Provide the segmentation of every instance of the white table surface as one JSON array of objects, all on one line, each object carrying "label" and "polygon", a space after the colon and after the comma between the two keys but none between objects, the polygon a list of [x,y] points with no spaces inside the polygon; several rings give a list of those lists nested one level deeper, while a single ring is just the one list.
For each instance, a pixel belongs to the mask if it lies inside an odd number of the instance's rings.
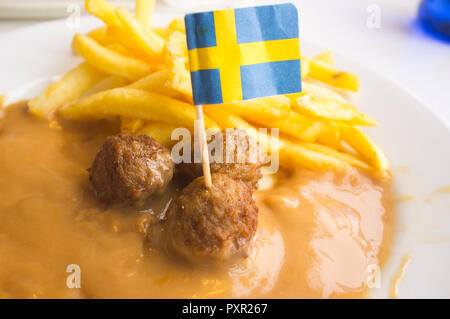
[{"label": "white table surface", "polygon": [[[419,28],[415,22],[419,0],[376,0],[293,0],[300,12],[300,20],[301,36],[324,46],[329,47],[381,73],[408,91],[436,114],[450,127],[450,43],[446,43],[428,36]],[[39,20],[0,20],[0,33],[41,22]],[[370,28],[367,24],[367,19],[379,10],[379,28]],[[272,3],[277,1],[269,1],[261,0],[252,3]]]}]

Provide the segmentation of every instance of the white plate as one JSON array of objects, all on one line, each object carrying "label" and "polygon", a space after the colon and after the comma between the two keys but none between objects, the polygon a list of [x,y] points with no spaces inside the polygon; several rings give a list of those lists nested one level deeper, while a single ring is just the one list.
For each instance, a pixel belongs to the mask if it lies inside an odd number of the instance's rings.
[{"label": "white plate", "polygon": [[[397,197],[412,196],[412,200],[399,202],[396,208],[396,228],[392,252],[387,265],[382,270],[380,288],[372,290],[372,297],[388,297],[391,280],[398,270],[402,259],[406,254],[411,253],[413,257],[399,286],[399,296],[405,298],[450,298],[450,276],[447,272],[450,268],[450,192],[436,192],[441,188],[450,185],[450,130],[426,108],[404,91],[380,75],[337,54],[336,60],[339,67],[357,73],[361,81],[361,92],[353,98],[354,102],[361,110],[370,114],[381,124],[367,132],[381,145],[390,160],[394,177],[394,190]],[[37,25],[12,32],[0,36],[0,93],[7,93],[9,102],[31,97],[39,92],[51,79],[60,75],[74,66],[81,60],[73,54],[70,44],[75,32],[85,32],[100,24],[98,20],[90,18],[82,18],[78,27],[74,27],[74,21],[62,20]],[[325,49],[306,40],[302,40],[301,45],[304,53],[313,54]],[[157,15],[155,23],[165,25],[172,15]]]}]

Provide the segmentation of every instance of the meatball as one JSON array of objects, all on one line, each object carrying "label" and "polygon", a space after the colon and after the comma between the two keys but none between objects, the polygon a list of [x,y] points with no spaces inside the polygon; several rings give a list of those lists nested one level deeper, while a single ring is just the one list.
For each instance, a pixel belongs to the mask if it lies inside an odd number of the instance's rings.
[{"label": "meatball", "polygon": [[[248,185],[251,190],[256,190],[259,180],[262,176],[261,171],[262,161],[265,156],[257,142],[247,134],[244,130],[234,129],[227,129],[215,134],[215,138],[219,139],[217,142],[222,144],[221,147],[222,154],[217,154],[218,149],[214,148],[211,153],[210,166],[211,173],[219,173],[226,174],[235,179],[240,179]],[[177,165],[177,173],[189,180],[192,180],[203,175],[201,163],[181,163]]]},{"label": "meatball", "polygon": [[180,195],[171,205],[166,216],[166,239],[169,252],[173,252],[191,262],[197,264],[201,263],[216,264],[234,260],[240,257],[247,257],[249,245],[256,231],[258,220],[258,209],[252,197],[252,192],[244,182],[232,178],[227,175],[217,173],[212,175],[212,188],[208,189],[205,185],[203,176],[196,179],[183,189]]},{"label": "meatball", "polygon": [[113,203],[123,203],[127,204],[138,203],[143,201],[156,192],[162,189],[172,179],[174,166],[171,156],[170,151],[155,140],[145,135],[137,136],[130,134],[119,134],[108,137],[97,154],[89,170],[91,182],[97,196],[100,200],[108,204]]}]

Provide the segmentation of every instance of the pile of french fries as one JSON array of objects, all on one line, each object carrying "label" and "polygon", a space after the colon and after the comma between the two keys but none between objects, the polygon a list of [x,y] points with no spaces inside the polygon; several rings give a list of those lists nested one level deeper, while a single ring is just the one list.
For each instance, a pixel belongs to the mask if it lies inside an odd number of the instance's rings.
[{"label": "pile of french fries", "polygon": [[[193,131],[196,110],[193,105],[184,22],[180,19],[174,19],[166,28],[152,27],[152,17],[155,0],[137,0],[135,15],[122,7],[114,7],[105,0],[86,0],[86,10],[103,21],[106,26],[92,30],[87,34],[78,34],[73,37],[72,47],[85,61],[46,88],[42,94],[29,101],[29,107],[32,113],[41,117],[48,117],[53,114],[75,120],[95,120],[110,117],[121,117],[121,131],[136,134],[147,134],[169,147],[176,142],[171,140],[171,131],[177,127],[185,127]],[[331,52],[327,51],[313,58],[303,56],[301,61],[303,93],[282,95],[204,107],[205,113],[205,127],[210,128],[242,128],[259,140],[261,144],[270,153],[270,144],[261,140],[258,127],[279,128],[280,134],[277,141],[281,165],[288,168],[303,167],[314,169],[342,168],[353,166],[389,176],[389,164],[382,150],[357,126],[374,126],[378,124],[371,117],[360,112],[344,98],[348,93],[358,91],[359,82],[355,75],[337,70]]]}]

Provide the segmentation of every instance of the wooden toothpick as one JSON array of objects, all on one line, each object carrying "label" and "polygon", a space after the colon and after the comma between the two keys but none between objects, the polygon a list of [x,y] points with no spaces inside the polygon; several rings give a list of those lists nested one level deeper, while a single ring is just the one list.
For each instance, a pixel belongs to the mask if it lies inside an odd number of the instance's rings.
[{"label": "wooden toothpick", "polygon": [[211,174],[210,171],[209,154],[207,146],[206,134],[203,113],[203,109],[202,105],[195,105],[196,113],[196,117],[198,121],[197,129],[197,133],[200,138],[201,143],[201,147],[202,165],[205,184],[207,188],[211,188],[212,186]]}]

